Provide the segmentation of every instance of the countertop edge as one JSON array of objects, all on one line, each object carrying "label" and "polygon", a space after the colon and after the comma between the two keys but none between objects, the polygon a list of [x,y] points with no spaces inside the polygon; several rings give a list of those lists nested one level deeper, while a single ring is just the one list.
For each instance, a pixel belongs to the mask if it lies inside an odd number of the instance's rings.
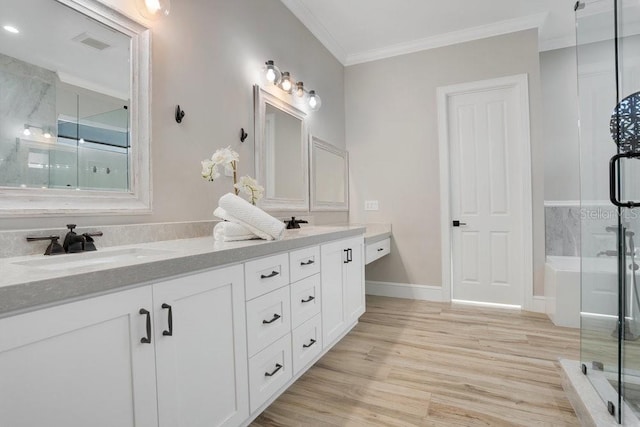
[{"label": "countertop edge", "polygon": [[374,235],[367,237],[365,237],[365,244],[370,244],[378,242],[386,239],[391,237],[393,233],[389,232],[384,232]]},{"label": "countertop edge", "polygon": [[0,287],[0,318],[9,317],[52,306],[145,285],[201,271],[239,264],[258,258],[365,234],[364,226],[350,229],[326,231],[326,233],[268,242],[255,245],[181,256],[131,265],[103,269],[96,271],[17,284]]}]

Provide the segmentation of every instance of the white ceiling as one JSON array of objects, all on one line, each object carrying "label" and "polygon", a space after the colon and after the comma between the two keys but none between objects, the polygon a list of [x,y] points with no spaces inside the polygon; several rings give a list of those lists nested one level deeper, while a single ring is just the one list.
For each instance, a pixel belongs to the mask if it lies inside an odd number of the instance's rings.
[{"label": "white ceiling", "polygon": [[569,46],[575,43],[574,8],[575,0],[347,0],[281,0],[343,65],[350,65],[402,54],[533,28],[539,28],[540,51]]},{"label": "white ceiling", "polygon": [[[0,0],[0,53],[13,57],[25,62],[56,72],[61,80],[71,84],[123,99],[129,99],[130,38],[82,14],[55,1],[47,0]],[[109,45],[105,50],[98,50],[73,40],[84,33]],[[11,34],[1,28],[6,25],[10,25],[19,29],[20,34]]]}]

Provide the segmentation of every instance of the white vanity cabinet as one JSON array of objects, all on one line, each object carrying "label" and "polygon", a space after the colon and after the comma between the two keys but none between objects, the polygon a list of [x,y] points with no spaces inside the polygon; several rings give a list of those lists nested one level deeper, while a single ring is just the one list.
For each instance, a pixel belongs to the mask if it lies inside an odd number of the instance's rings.
[{"label": "white vanity cabinet", "polygon": [[333,345],[334,341],[341,337],[344,333],[365,311],[364,278],[364,241],[362,237],[357,237],[321,245],[322,307],[322,323],[323,343],[325,347]]},{"label": "white vanity cabinet", "polygon": [[246,328],[244,306],[244,275],[242,265],[199,273],[152,285],[155,321],[154,333],[156,352],[159,422],[160,427],[189,426],[237,426],[249,416]]},{"label": "white vanity cabinet", "polygon": [[11,317],[0,319],[0,425],[15,427],[51,426],[80,427],[92,426],[147,427],[157,426],[155,350],[153,343],[142,343],[141,339],[153,338],[147,331],[147,319],[150,323],[153,309],[151,286],[135,289],[66,304]]}]

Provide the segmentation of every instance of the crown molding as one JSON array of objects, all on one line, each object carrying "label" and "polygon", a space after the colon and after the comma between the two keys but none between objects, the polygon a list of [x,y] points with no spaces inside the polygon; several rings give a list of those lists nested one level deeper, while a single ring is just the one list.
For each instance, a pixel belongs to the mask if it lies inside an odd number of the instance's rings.
[{"label": "crown molding", "polygon": [[467,42],[506,34],[529,29],[541,27],[549,13],[542,13],[498,22],[447,33],[381,48],[355,54],[347,55],[344,65],[348,66],[392,57]]},{"label": "crown molding", "polygon": [[347,55],[344,49],[335,39],[331,34],[309,9],[304,4],[298,0],[280,0],[326,48],[341,64],[345,65]]},{"label": "crown molding", "polygon": [[539,41],[539,51],[542,52],[576,46],[576,37],[574,33],[567,35],[549,39],[543,39]]}]

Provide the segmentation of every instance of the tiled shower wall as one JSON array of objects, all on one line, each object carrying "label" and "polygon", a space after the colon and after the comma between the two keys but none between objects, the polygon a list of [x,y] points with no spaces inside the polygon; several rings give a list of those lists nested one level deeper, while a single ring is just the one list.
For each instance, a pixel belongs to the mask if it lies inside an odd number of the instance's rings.
[{"label": "tiled shower wall", "polygon": [[[601,205],[564,206],[545,206],[545,233],[546,255],[561,256],[579,256],[588,257],[607,256],[606,252],[616,250],[616,231],[607,231],[607,227],[616,226],[618,222],[617,209],[611,206]],[[638,233],[638,223],[636,211],[624,210],[622,220],[627,223],[626,227]]]}]

